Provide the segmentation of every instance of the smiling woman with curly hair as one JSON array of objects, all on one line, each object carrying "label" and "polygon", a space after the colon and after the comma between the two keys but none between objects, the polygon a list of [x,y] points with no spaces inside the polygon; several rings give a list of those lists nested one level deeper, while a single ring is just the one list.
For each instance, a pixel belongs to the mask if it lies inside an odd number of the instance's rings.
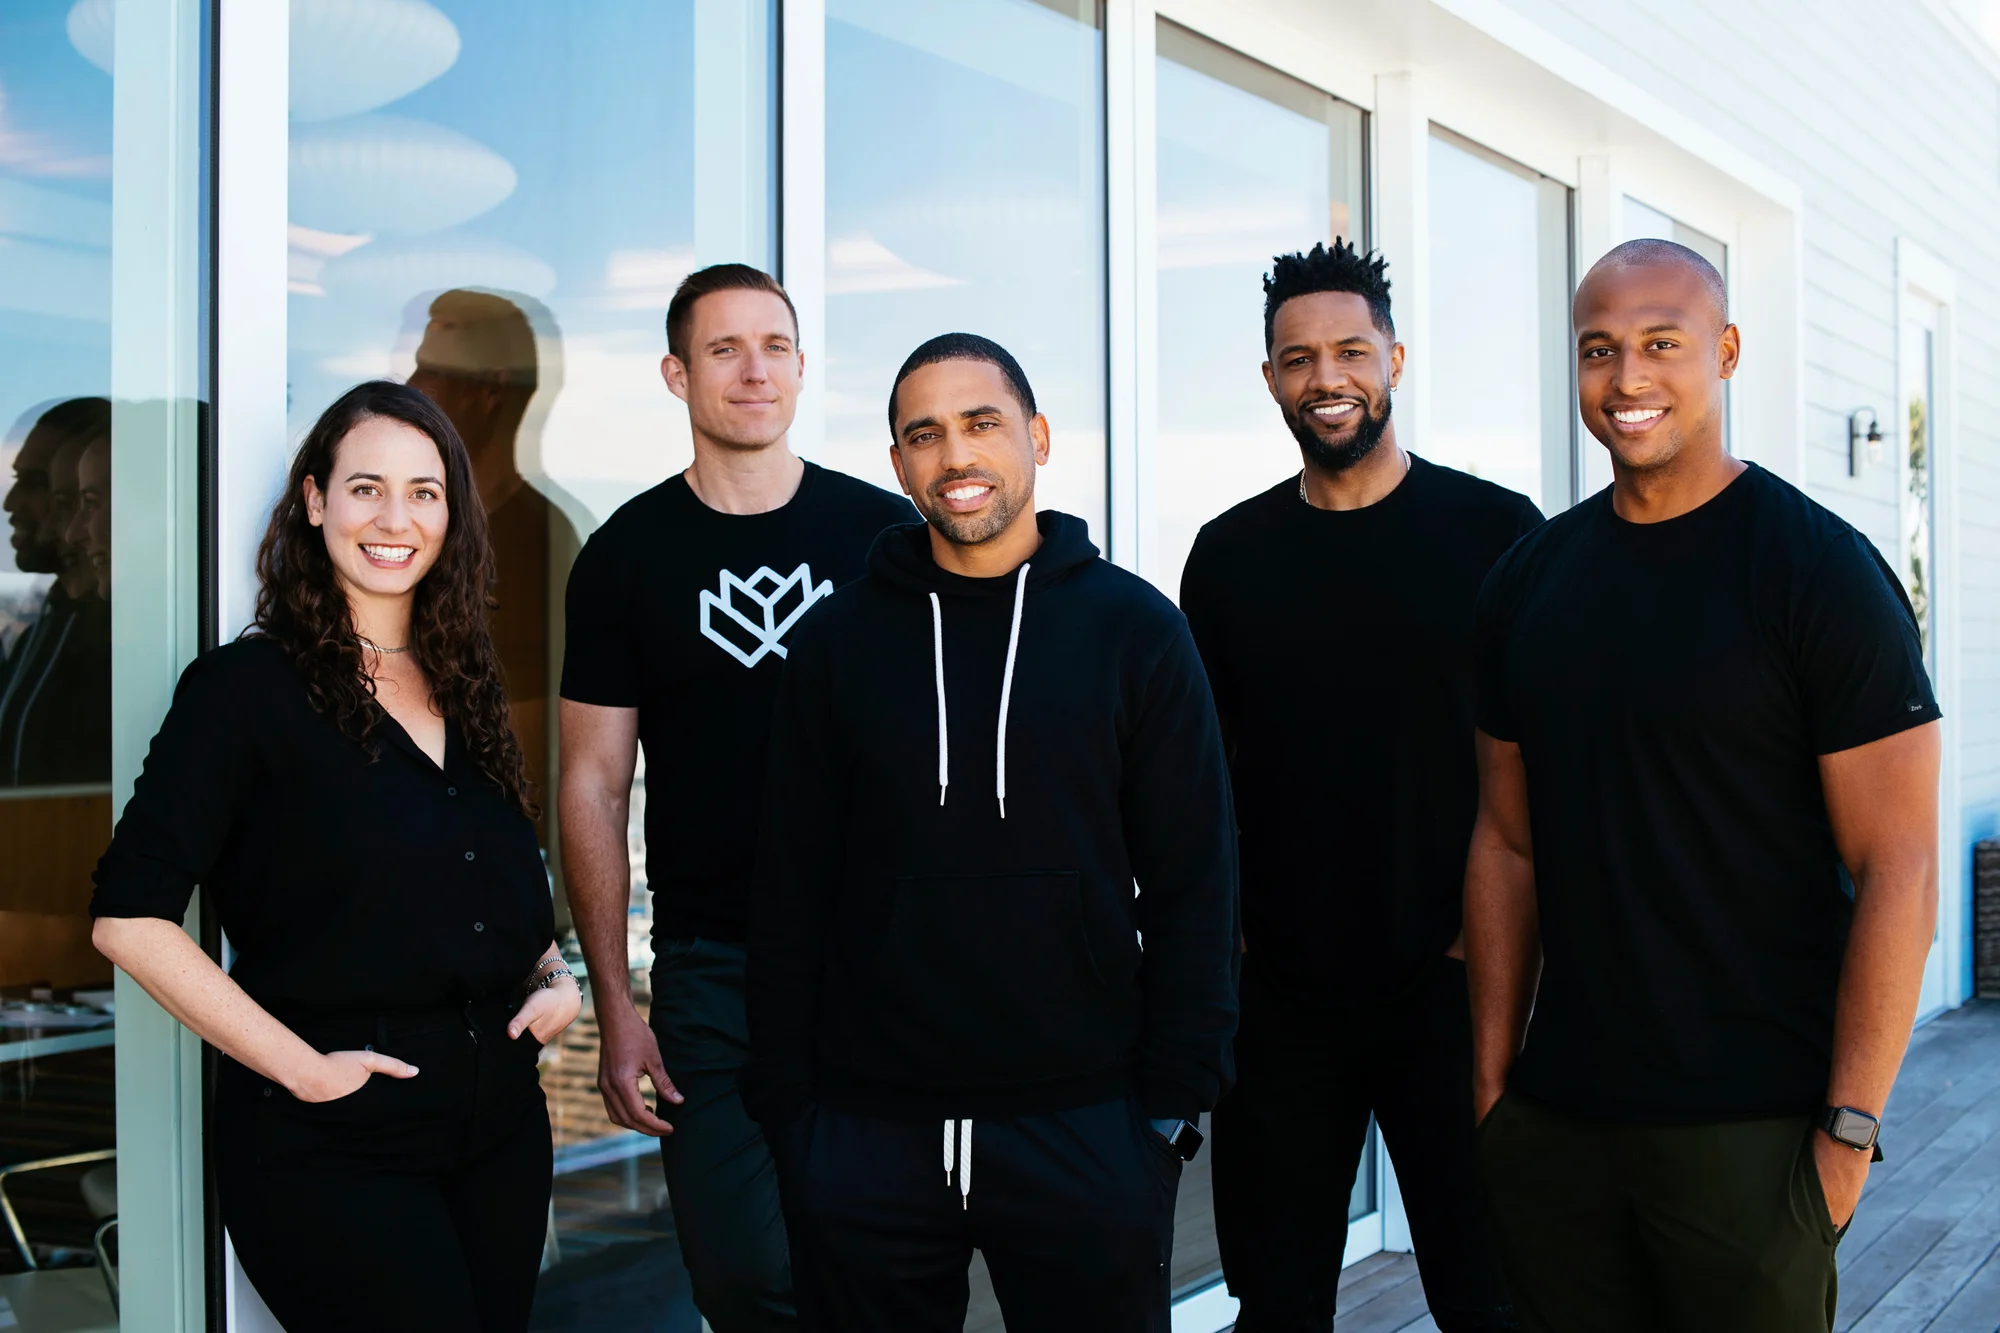
[{"label": "smiling woman with curly hair", "polygon": [[[466,450],[445,414],[415,389],[381,381],[359,385],[329,407],[302,443],[258,554],[259,592],[253,629],[189,666],[96,876],[97,947],[222,1055],[216,1122],[222,1213],[246,1272],[289,1333],[338,1328],[526,1329],[543,1238],[551,1175],[549,1124],[535,1069],[538,1049],[575,1019],[581,996],[554,943],[550,892],[488,622],[495,568]],[[237,957],[226,975],[179,927],[197,883],[207,891]]]}]

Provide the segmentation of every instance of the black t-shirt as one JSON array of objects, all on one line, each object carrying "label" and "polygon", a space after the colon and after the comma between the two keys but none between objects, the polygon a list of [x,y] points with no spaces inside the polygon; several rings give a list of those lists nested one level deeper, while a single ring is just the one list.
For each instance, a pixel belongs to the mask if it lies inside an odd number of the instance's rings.
[{"label": "black t-shirt", "polygon": [[1665,522],[1635,525],[1616,516],[1607,489],[1553,520],[1510,551],[1492,573],[1479,603],[1480,727],[1521,747],[1526,773],[1545,966],[1529,1033],[1509,1086],[1577,1113],[1629,1122],[1700,1122],[1815,1111],[1827,1093],[1837,984],[1853,896],[1834,844],[1816,760],[1939,718],[1908,598],[1873,546],[1844,521],[1753,464],[1705,506]]},{"label": "black t-shirt", "polygon": [[313,706],[304,680],[276,641],[253,637],[214,649],[188,665],[94,878],[93,917],[183,919],[195,886],[200,883],[238,953],[230,974],[252,998],[290,1022],[302,1015],[421,1009],[513,995],[555,938],[550,886],[532,824],[472,762],[457,724],[447,720],[444,765],[433,762],[391,717],[376,724],[374,757]]},{"label": "black t-shirt", "polygon": [[862,573],[869,548],[882,528],[918,518],[909,501],[851,477],[807,463],[799,488],[787,504],[766,513],[736,516],[710,509],[678,475],[621,506],[584,545],[569,576],[562,698],[586,704],[637,709],[646,769],[647,874],[656,896],[656,935],[741,940],[745,932],[744,897],[755,857],[754,838],[773,707],[787,637],[799,618],[817,601]]},{"label": "black t-shirt", "polygon": [[1249,966],[1301,998],[1393,1003],[1397,989],[1448,948],[1459,930],[1465,855],[1478,800],[1474,752],[1474,603],[1494,560],[1542,517],[1525,496],[1413,456],[1407,477],[1377,504],[1351,511],[1321,511],[1300,499],[1294,476],[1205,525],[1185,567],[1181,602],[1207,667],[1229,745],[1241,836],[1242,892]]}]

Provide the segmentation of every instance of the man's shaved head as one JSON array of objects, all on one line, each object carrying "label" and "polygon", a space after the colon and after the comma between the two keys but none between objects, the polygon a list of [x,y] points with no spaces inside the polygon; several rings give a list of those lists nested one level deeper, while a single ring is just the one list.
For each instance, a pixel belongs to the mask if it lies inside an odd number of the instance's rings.
[{"label": "man's shaved head", "polygon": [[1729,324],[1727,293],[1723,277],[1711,262],[1694,250],[1673,241],[1654,238],[1643,238],[1624,242],[1611,250],[1593,265],[1585,281],[1600,270],[1661,265],[1684,268],[1696,276],[1709,293],[1716,311],[1715,328],[1719,331]]}]

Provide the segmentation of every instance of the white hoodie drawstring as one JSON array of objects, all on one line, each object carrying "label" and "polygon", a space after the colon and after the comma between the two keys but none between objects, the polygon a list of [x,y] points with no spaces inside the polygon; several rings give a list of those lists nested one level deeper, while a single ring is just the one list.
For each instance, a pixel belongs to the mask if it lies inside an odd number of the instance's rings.
[{"label": "white hoodie drawstring", "polygon": [[1026,579],[1031,566],[1024,562],[1018,571],[1016,591],[1003,678],[996,737],[996,789],[1000,819],[1005,820],[1007,727],[1012,683],[1024,603]]},{"label": "white hoodie drawstring", "polygon": [[943,1126],[943,1161],[947,1186],[951,1183],[956,1162],[962,1209],[969,1207],[969,1197],[971,1185],[972,1143],[973,1120],[969,1119],[961,1121],[947,1119]]},{"label": "white hoodie drawstring", "polygon": [[938,719],[938,783],[940,791],[939,805],[944,806],[949,781],[948,726],[943,655],[943,638],[941,604],[937,592],[930,592],[929,597],[933,615],[935,679]]},{"label": "white hoodie drawstring", "polygon": [[[1031,565],[1026,563],[1019,567],[999,706],[996,741],[996,795],[1001,819],[1005,820],[1007,731],[1011,697],[1011,688],[1017,656],[1019,635],[1023,616],[1026,581]],[[945,685],[941,602],[936,592],[930,592],[929,597],[933,616],[934,663],[938,716],[938,781],[941,806],[945,804],[949,778],[948,721]]]}]

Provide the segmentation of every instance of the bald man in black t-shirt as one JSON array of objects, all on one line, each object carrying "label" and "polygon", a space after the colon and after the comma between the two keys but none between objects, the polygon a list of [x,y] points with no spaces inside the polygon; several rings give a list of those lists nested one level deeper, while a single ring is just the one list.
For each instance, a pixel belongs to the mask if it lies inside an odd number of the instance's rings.
[{"label": "bald man in black t-shirt", "polygon": [[1740,353],[1720,277],[1704,258],[1668,241],[1636,241],[1606,255],[1579,286],[1574,305],[1581,419],[1612,456],[1614,483],[1514,546],[1489,577],[1478,608],[1480,802],[1464,892],[1481,1153],[1516,1306],[1529,1330],[1664,1329],[1724,1333],[1827,1333],[1835,1317],[1835,1244],[1854,1212],[1875,1148],[1875,1134],[1909,1036],[1936,913],[1939,724],[1919,627],[1899,582],[1864,536],[1785,482],[1725,451],[1723,387]]}]

